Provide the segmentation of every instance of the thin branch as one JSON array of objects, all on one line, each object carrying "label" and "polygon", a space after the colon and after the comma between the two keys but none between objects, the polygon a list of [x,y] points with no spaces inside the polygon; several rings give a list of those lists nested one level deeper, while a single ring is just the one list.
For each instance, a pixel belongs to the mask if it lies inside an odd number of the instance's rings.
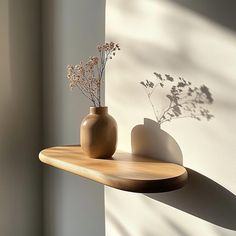
[{"label": "thin branch", "polygon": [[158,123],[158,117],[155,106],[152,101],[151,99],[151,95],[149,96],[148,97],[149,101],[151,104],[155,117]]},{"label": "thin branch", "polygon": [[168,119],[163,120],[160,124],[161,124],[168,121],[169,122],[174,119],[188,118],[192,118],[201,117],[201,114],[198,114],[193,116],[189,115],[181,116],[172,117]]},{"label": "thin branch", "polygon": [[147,89],[144,89],[144,90],[147,95],[149,101],[152,107],[155,117],[158,123],[158,117],[156,109],[154,104],[151,99],[151,97],[152,93],[148,92]]},{"label": "thin branch", "polygon": [[170,106],[172,105],[172,102],[171,99],[168,107],[163,113],[160,118],[158,122],[160,125],[162,122],[162,120],[167,112],[174,107]]},{"label": "thin branch", "polygon": [[83,95],[87,97],[88,99],[89,97],[89,100],[93,102],[94,106],[96,106],[95,102],[92,100],[92,97],[90,97],[83,91],[81,87],[77,85],[78,89],[79,88]]}]

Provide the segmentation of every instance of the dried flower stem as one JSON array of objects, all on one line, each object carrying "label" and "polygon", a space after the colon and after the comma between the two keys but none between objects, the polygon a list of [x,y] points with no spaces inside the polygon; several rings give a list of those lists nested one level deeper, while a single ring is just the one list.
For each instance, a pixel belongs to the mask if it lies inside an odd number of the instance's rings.
[{"label": "dried flower stem", "polygon": [[67,65],[67,77],[69,81],[71,90],[72,89],[77,86],[85,96],[90,99],[94,106],[98,107],[102,106],[101,97],[101,88],[104,76],[105,68],[108,60],[112,59],[116,54],[116,50],[120,50],[119,45],[112,42],[106,43],[102,45],[98,45],[97,48],[99,53],[99,57],[94,56],[89,58],[88,62],[85,64],[81,63],[77,65]]}]

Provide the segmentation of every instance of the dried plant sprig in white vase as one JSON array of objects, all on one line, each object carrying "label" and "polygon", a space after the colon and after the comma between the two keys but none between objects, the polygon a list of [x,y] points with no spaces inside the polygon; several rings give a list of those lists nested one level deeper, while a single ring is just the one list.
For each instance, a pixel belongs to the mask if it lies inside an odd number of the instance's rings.
[{"label": "dried plant sprig in white vase", "polygon": [[69,83],[71,89],[78,87],[85,96],[90,99],[95,107],[100,107],[103,105],[101,99],[101,87],[104,80],[104,73],[107,61],[111,59],[116,55],[116,51],[120,49],[119,45],[112,42],[110,42],[102,45],[98,45],[97,48],[98,52],[98,56],[94,56],[90,57],[86,63],[81,62],[77,65],[67,65],[67,76]]}]

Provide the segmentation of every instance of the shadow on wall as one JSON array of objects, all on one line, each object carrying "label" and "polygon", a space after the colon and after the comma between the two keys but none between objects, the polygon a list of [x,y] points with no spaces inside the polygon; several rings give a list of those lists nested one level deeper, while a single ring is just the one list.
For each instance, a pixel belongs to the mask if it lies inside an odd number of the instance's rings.
[{"label": "shadow on wall", "polygon": [[166,193],[150,194],[144,194],[148,197],[166,204],[175,208],[183,211],[207,221],[216,225],[232,230],[236,230],[236,226],[235,222],[236,216],[236,196],[222,186],[218,184],[209,178],[191,169],[187,168],[188,174],[188,181],[186,185],[182,188],[171,192]]},{"label": "shadow on wall", "polygon": [[120,235],[125,236],[131,236],[127,229],[126,228],[124,224],[122,224],[116,216],[115,218],[115,215],[107,209],[106,210],[106,216],[109,220],[109,224],[111,224],[117,231],[117,233],[118,231]]},{"label": "shadow on wall", "polygon": [[164,131],[160,129],[160,127],[156,121],[146,118],[144,118],[144,124],[137,125],[132,129],[131,134],[131,139],[132,153],[138,155],[144,155],[148,157],[153,158],[164,161],[178,164],[183,165],[183,159],[182,152],[179,146],[173,137]]},{"label": "shadow on wall", "polygon": [[236,5],[236,1],[234,0],[223,1],[221,0],[197,0],[199,1],[191,0],[169,0],[172,2],[180,5],[187,8],[188,9],[200,14],[209,19],[233,31],[236,31],[236,26],[235,21],[236,17],[235,13]]},{"label": "shadow on wall", "polygon": [[[236,196],[226,189],[209,178],[191,169],[187,168],[188,174],[188,182],[183,188],[166,193],[144,194],[148,197],[161,202],[212,223],[231,230],[236,230],[236,226],[235,222],[236,216]],[[183,165],[183,158],[181,150],[175,139],[167,133],[161,130],[155,121],[145,118],[143,125],[138,125],[133,128],[131,135],[132,153],[141,155],[179,164]]]}]

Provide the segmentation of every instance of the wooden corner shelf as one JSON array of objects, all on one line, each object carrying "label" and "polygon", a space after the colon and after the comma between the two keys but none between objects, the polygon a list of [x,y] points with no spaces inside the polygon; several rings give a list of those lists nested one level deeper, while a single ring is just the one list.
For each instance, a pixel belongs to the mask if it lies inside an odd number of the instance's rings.
[{"label": "wooden corner shelf", "polygon": [[111,159],[93,159],[85,156],[80,146],[59,146],[42,150],[39,155],[39,159],[43,162],[47,164],[55,167],[78,175],[108,186],[127,191],[145,193],[163,192],[177,189],[183,187],[187,180],[188,175],[186,169],[182,166],[171,163],[167,163],[141,156],[123,152],[116,152]]}]

